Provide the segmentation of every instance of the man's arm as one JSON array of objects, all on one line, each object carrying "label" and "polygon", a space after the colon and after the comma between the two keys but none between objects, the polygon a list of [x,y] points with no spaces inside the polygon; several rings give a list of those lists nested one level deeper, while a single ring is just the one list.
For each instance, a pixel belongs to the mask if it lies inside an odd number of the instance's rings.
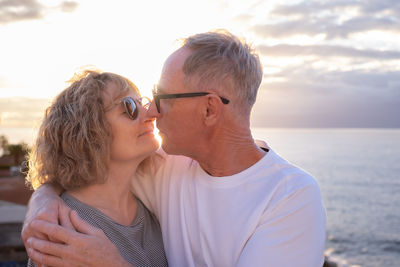
[{"label": "man's arm", "polygon": [[68,213],[70,209],[62,200],[59,195],[61,194],[63,190],[61,186],[54,184],[44,184],[35,191],[32,196],[29,202],[27,212],[25,218],[23,227],[21,235],[26,248],[28,249],[27,239],[34,236],[38,238],[44,239],[48,239],[46,236],[39,232],[32,229],[31,224],[33,220],[39,219],[47,221],[56,224],[60,224],[68,228],[72,228],[70,221],[68,217]]},{"label": "man's arm", "polygon": [[28,254],[33,261],[42,263],[47,266],[61,267],[88,266],[110,266],[133,267],[127,262],[126,262],[112,242],[107,238],[102,230],[91,225],[81,219],[75,211],[70,211],[69,216],[72,225],[77,231],[41,220],[36,220],[31,223],[32,229],[41,233],[53,239],[60,240],[60,243],[56,243],[31,237],[26,241],[29,245]]},{"label": "man's arm", "polygon": [[267,212],[255,231],[246,244],[239,258],[237,265],[241,267],[250,266],[267,266],[275,267],[288,266],[311,267],[318,267],[322,266],[324,258],[323,254],[325,245],[325,212],[321,200],[319,189],[316,184],[311,184],[303,188],[297,190],[279,201],[271,210]]}]

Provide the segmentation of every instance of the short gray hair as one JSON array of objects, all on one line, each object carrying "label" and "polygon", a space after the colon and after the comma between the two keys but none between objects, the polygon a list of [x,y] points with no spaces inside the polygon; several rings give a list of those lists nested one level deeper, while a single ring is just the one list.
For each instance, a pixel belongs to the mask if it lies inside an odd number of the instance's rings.
[{"label": "short gray hair", "polygon": [[[218,30],[209,32],[197,34],[189,37],[183,40],[183,48],[189,48],[192,52],[185,61],[183,67],[183,71],[189,80],[196,75],[199,80],[197,86],[205,87],[220,86],[225,86],[228,93],[235,95],[240,102],[251,108],[255,102],[259,86],[260,86],[263,74],[261,63],[257,54],[252,46],[225,30]],[[225,97],[229,99],[229,96],[221,95]]]}]

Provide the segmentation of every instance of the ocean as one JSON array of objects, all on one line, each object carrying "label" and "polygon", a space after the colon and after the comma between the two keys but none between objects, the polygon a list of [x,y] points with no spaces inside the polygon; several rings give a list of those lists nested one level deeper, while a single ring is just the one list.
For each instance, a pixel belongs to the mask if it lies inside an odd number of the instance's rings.
[{"label": "ocean", "polygon": [[317,180],[320,186],[323,199],[327,214],[327,240],[326,245],[327,253],[344,266],[358,265],[364,267],[400,266],[400,129],[279,129],[257,128],[252,130],[255,138],[265,140],[278,154],[312,174]]},{"label": "ocean", "polygon": [[[326,253],[341,266],[381,267],[390,266],[400,266],[400,129],[302,129],[252,128],[253,136],[267,142],[269,146],[286,159],[304,169],[313,175],[319,183],[327,215],[327,230]],[[0,128],[0,134],[6,134],[12,142],[24,141],[31,145],[35,134],[34,130],[27,128]]]}]

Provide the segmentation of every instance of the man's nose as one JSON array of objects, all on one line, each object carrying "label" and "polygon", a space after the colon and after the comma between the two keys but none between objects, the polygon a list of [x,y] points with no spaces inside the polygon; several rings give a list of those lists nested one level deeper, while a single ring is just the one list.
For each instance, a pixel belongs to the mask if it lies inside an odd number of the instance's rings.
[{"label": "man's nose", "polygon": [[147,114],[146,112],[147,117],[154,118],[158,118],[160,117],[160,113],[158,113],[154,99],[150,104],[149,109],[148,107]]}]

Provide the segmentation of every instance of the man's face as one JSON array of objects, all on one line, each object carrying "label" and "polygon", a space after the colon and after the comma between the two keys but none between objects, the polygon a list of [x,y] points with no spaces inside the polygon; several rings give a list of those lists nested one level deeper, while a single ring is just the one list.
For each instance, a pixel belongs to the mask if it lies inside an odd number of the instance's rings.
[{"label": "man's face", "polygon": [[[190,151],[201,129],[200,118],[197,118],[196,111],[199,107],[201,97],[195,97],[193,98],[165,99],[160,99],[160,114],[157,110],[154,101],[150,107],[148,113],[149,116],[156,117],[156,121],[157,127],[162,138],[162,146],[165,152],[172,154],[177,154],[191,156]],[[191,53],[188,49],[182,48],[172,54],[167,60],[164,65],[157,89],[160,94],[186,93],[191,92],[191,88],[184,87],[184,75],[182,68],[184,61]]]}]

